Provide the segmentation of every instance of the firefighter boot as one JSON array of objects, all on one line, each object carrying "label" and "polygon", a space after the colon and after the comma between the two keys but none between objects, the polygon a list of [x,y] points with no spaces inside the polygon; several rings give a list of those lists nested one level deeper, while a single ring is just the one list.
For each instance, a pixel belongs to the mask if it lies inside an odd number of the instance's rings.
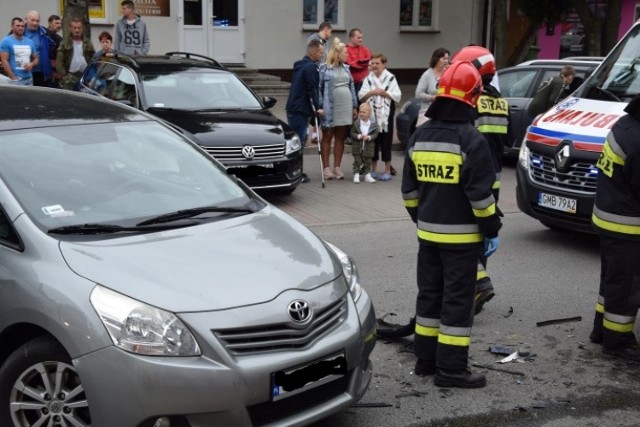
[{"label": "firefighter boot", "polygon": [[434,362],[429,362],[428,360],[419,358],[416,363],[414,369],[414,373],[418,376],[425,377],[423,376],[428,376],[432,375],[436,373],[436,367]]},{"label": "firefighter boot", "polygon": [[467,367],[467,369],[458,371],[454,371],[439,369],[437,371],[434,378],[434,385],[441,387],[479,388],[486,386],[486,378],[484,374],[470,371]]},{"label": "firefighter boot", "polygon": [[486,279],[481,280],[476,283],[475,306],[474,311],[476,315],[482,311],[484,304],[491,300],[495,296],[494,289],[491,282],[488,278],[484,278]]},{"label": "firefighter boot", "polygon": [[589,336],[590,342],[597,344],[603,344],[603,314],[596,311],[594,318],[593,327],[592,331]]}]

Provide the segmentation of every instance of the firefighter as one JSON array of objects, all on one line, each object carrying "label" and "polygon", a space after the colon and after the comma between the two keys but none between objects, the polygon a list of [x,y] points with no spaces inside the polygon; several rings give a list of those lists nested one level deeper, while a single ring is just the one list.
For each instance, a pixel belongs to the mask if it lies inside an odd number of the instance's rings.
[{"label": "firefighter", "polygon": [[640,132],[640,94],[636,96],[624,110],[629,114],[619,119],[608,135],[601,155],[597,163],[598,171],[596,195],[592,218],[593,225],[600,237],[601,269],[599,295],[597,303],[593,329],[590,336],[592,342],[603,344],[603,353],[630,360],[640,361],[640,349],[633,329],[639,305],[640,285],[640,199],[640,144],[637,139]]},{"label": "firefighter", "polygon": [[417,272],[418,291],[414,343],[417,360],[414,372],[421,376],[436,374],[433,381],[437,386],[475,388],[485,386],[486,380],[484,374],[471,372],[468,368],[468,355],[473,312],[478,250],[484,247],[485,255],[490,256],[499,246],[498,232],[502,224],[496,210],[495,199],[491,191],[495,176],[488,147],[482,135],[474,126],[476,104],[482,90],[481,75],[471,63],[460,61],[454,63],[441,77],[436,98],[426,113],[430,120],[418,128],[408,142],[402,185],[402,194],[407,211],[416,224],[419,244]]},{"label": "firefighter", "polygon": [[[491,152],[491,158],[496,177],[492,190],[497,205],[500,191],[504,147],[513,145],[513,137],[509,124],[509,103],[491,83],[496,73],[495,58],[489,50],[480,46],[467,46],[454,55],[453,61],[469,61],[477,68],[482,78],[483,90],[476,107],[477,113],[475,124],[478,130],[483,134]],[[475,300],[475,314],[481,313],[485,303],[491,300],[495,295],[493,284],[486,270],[487,258],[481,253],[479,253]],[[499,207],[498,212],[502,217]]]}]

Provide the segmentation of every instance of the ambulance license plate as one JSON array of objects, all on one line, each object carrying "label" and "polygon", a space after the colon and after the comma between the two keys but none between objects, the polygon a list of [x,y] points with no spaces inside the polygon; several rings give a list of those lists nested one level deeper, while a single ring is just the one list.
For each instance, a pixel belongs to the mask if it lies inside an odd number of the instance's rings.
[{"label": "ambulance license plate", "polygon": [[540,192],[538,199],[538,205],[544,207],[560,211],[567,213],[575,214],[577,211],[577,200],[572,198],[568,198],[556,195]]}]

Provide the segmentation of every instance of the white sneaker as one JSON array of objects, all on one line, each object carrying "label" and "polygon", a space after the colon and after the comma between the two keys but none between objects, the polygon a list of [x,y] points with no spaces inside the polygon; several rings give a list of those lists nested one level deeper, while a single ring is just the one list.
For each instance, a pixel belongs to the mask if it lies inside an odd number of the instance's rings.
[{"label": "white sneaker", "polygon": [[353,182],[356,183],[360,183],[360,174],[358,173],[354,173],[353,178]]},{"label": "white sneaker", "polygon": [[368,173],[364,176],[364,181],[368,183],[374,183],[377,181],[370,175],[372,174]]}]

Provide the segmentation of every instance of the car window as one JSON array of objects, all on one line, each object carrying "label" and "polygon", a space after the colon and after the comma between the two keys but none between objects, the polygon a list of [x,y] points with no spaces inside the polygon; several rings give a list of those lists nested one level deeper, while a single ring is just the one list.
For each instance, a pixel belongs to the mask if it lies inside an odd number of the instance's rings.
[{"label": "car window", "polygon": [[121,68],[119,73],[117,75],[112,84],[113,88],[111,92],[111,98],[118,101],[125,100],[129,101],[132,105],[137,106],[137,97],[135,83],[135,76],[128,68]]},{"label": "car window", "polygon": [[95,90],[98,80],[98,74],[99,68],[104,64],[100,62],[95,62],[88,65],[83,75],[82,80],[82,84],[90,89]]},{"label": "car window", "polygon": [[249,197],[209,155],[154,120],[141,122],[83,125],[0,132],[0,177],[12,192],[27,214],[39,226],[45,229],[61,226],[101,222],[129,225],[147,217],[197,207],[214,205],[245,204]]},{"label": "car window", "polygon": [[20,244],[20,242],[11,223],[5,214],[4,210],[0,209],[0,244],[9,245],[14,247]]},{"label": "car window", "polygon": [[105,97],[110,90],[114,81],[114,77],[118,71],[120,67],[114,64],[110,63],[104,63],[103,67],[97,70],[98,71],[95,79],[91,82],[90,87],[99,94]]},{"label": "car window", "polygon": [[151,108],[206,109],[261,109],[262,107],[259,100],[255,96],[242,82],[235,74],[224,72],[213,72],[206,70],[191,70],[162,74],[146,74],[141,76],[142,83],[145,93],[147,106]]},{"label": "car window", "polygon": [[537,74],[537,70],[511,70],[504,73],[500,73],[499,76],[500,88],[502,96],[509,98],[523,98],[528,97],[531,92],[529,90]]}]

